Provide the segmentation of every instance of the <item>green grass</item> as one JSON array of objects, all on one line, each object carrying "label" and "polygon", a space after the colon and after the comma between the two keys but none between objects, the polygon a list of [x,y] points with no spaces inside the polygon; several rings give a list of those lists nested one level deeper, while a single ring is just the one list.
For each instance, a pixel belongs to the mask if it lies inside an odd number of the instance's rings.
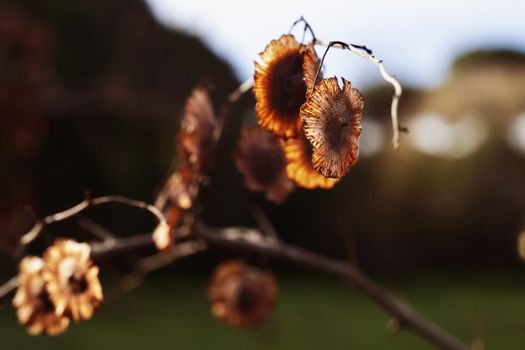
[{"label": "green grass", "polygon": [[[245,350],[294,349],[309,350],[368,349],[417,350],[436,349],[410,332],[403,331],[392,337],[384,330],[388,318],[376,306],[341,283],[330,279],[282,276],[278,308],[264,328],[253,331],[233,329],[212,320],[204,294],[205,281],[174,276],[172,280],[158,277],[148,280],[144,285],[114,301],[108,302],[92,321],[79,325],[73,325],[66,334],[55,338],[29,337],[17,323],[12,308],[6,307],[0,311],[0,329],[1,349],[90,349],[146,349],[151,346],[157,349],[211,349]],[[414,278],[409,281],[394,281],[387,283],[399,296],[408,300],[426,316],[468,342],[476,334],[484,334],[487,349],[523,350],[525,346],[525,278],[516,275],[499,277]]]}]

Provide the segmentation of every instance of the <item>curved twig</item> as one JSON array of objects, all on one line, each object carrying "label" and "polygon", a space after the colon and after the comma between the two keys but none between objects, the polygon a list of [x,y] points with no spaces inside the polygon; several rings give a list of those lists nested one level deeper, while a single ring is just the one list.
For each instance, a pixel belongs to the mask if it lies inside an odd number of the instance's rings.
[{"label": "curved twig", "polygon": [[148,203],[142,201],[130,199],[126,197],[115,195],[110,196],[105,196],[94,198],[88,198],[70,208],[48,216],[36,222],[30,231],[29,231],[21,237],[16,251],[16,255],[19,256],[24,252],[25,247],[38,238],[45,226],[68,219],[78,214],[91,206],[113,203],[118,203],[148,211],[156,217],[159,223],[166,223],[166,219],[160,210],[156,207]]},{"label": "curved twig", "polygon": [[380,73],[384,80],[391,84],[394,88],[394,93],[392,98],[391,111],[392,128],[393,130],[392,143],[393,147],[397,149],[399,145],[400,130],[404,131],[407,129],[399,127],[398,114],[398,108],[399,100],[402,94],[402,87],[398,80],[391,74],[387,71],[382,60],[377,59],[376,57],[372,55],[372,51],[365,46],[351,44],[340,41],[332,41],[328,42],[320,40],[316,40],[314,44],[327,47],[324,53],[314,82],[316,82],[323,62],[327,53],[331,47],[337,47],[348,50],[357,55],[378,66]]}]

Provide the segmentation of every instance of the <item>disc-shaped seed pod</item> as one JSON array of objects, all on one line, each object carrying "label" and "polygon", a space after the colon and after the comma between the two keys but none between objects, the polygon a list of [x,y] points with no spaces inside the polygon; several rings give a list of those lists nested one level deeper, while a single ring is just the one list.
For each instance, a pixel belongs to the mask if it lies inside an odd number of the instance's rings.
[{"label": "disc-shaped seed pod", "polygon": [[286,163],[283,151],[278,139],[273,135],[259,128],[245,128],[241,132],[238,149],[234,155],[234,160],[237,167],[244,176],[244,182],[247,188],[253,191],[265,193],[266,200],[276,203],[280,203],[285,200],[294,188],[292,181],[287,177],[285,168]]},{"label": "disc-shaped seed pod", "polygon": [[196,87],[186,101],[183,117],[181,121],[181,126],[178,137],[180,162],[190,167],[197,174],[210,170],[213,164],[213,159],[215,140],[215,133],[219,125],[214,112],[212,102],[207,90],[202,87]]},{"label": "disc-shaped seed pod", "polygon": [[361,133],[361,119],[363,107],[363,98],[359,91],[352,87],[351,83],[343,79],[343,88],[339,87],[337,78],[333,77],[321,80],[314,88],[308,99],[301,108],[301,116],[304,132],[308,140],[313,147],[312,162],[315,169],[325,177],[334,178],[340,178],[346,175],[352,165],[356,163],[358,156],[358,140]]},{"label": "disc-shaped seed pod", "polygon": [[306,80],[312,81],[318,66],[316,54],[312,46],[300,44],[292,35],[283,35],[277,40],[272,40],[260,55],[262,63],[255,62],[254,91],[256,102],[256,115],[259,125],[279,137],[287,138],[296,136],[301,127],[301,122],[299,116],[300,107],[306,101],[307,85]]},{"label": "disc-shaped seed pod", "polygon": [[272,273],[267,271],[263,271],[247,265],[241,261],[234,260],[223,263],[217,267],[212,277],[208,290],[208,297],[211,303],[212,314],[218,319],[228,324],[239,327],[251,328],[258,326],[263,323],[274,308],[276,303],[278,288],[274,277]]},{"label": "disc-shaped seed pod", "polygon": [[312,161],[312,147],[305,137],[303,133],[302,133],[296,138],[283,141],[283,147],[286,159],[286,171],[289,178],[294,181],[297,186],[309,189],[331,189],[340,179],[328,178],[322,175],[314,169]]}]

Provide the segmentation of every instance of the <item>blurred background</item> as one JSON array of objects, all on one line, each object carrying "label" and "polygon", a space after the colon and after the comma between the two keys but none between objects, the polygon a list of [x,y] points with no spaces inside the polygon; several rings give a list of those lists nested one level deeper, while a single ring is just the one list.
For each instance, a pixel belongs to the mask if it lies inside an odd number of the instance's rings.
[{"label": "blurred background", "polygon": [[[525,345],[525,68],[525,4],[510,0],[486,3],[478,1],[322,1],[270,1],[255,3],[159,0],[53,0],[1,0],[0,5],[0,277],[6,281],[17,269],[10,254],[19,237],[39,218],[80,202],[88,190],[93,196],[115,194],[151,201],[168,172],[175,151],[174,138],[185,99],[196,82],[213,82],[215,107],[241,82],[253,76],[253,61],[269,41],[288,31],[293,21],[303,14],[321,39],[366,44],[406,88],[400,104],[401,124],[411,131],[402,135],[400,150],[392,151],[390,117],[391,87],[383,83],[376,68],[363,60],[335,50],[327,57],[325,75],[343,76],[364,92],[365,104],[360,161],[332,192],[298,190],[281,206],[265,203],[262,196],[245,191],[231,158],[241,123],[254,123],[252,96],[239,103],[220,148],[217,166],[203,195],[203,215],[211,225],[255,225],[249,209],[257,205],[268,214],[283,240],[341,259],[350,259],[421,312],[467,342],[485,344],[487,349],[522,349]],[[149,277],[145,284],[125,294],[118,289],[118,279],[128,271],[133,257],[107,263],[103,269],[109,302],[91,322],[70,328],[65,335],[55,338],[29,337],[6,302],[0,310],[0,335],[6,349],[82,349],[124,347],[138,350],[153,344],[161,348],[206,349],[211,345],[232,349],[434,349],[406,331],[394,336],[385,331],[388,316],[344,284],[299,268],[272,261],[261,266],[274,268],[281,285],[278,308],[264,328],[254,331],[239,331],[214,322],[209,313],[205,296],[206,278],[217,261],[237,254],[223,251],[186,259]],[[120,208],[92,209],[86,214],[122,236],[151,229],[151,220]],[[71,222],[47,228],[45,239],[66,235],[83,238],[83,232]],[[243,254],[250,263],[261,263],[258,256]],[[302,27],[293,31],[300,36]]]}]

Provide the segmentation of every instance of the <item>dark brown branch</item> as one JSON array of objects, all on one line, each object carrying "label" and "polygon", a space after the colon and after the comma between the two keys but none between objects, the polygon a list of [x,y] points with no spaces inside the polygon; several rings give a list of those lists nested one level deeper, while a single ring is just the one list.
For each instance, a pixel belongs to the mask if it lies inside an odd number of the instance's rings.
[{"label": "dark brown branch", "polygon": [[124,254],[131,251],[141,249],[154,247],[154,244],[151,233],[147,233],[143,234],[128,237],[108,240],[107,241],[91,243],[91,255],[94,260],[101,259],[121,254]]},{"label": "dark brown branch", "polygon": [[261,253],[271,257],[310,267],[317,270],[349,279],[356,289],[379,305],[388,313],[397,319],[402,326],[417,333],[443,348],[449,350],[468,350],[469,348],[457,339],[421,316],[409,305],[387,292],[370,280],[357,268],[344,262],[329,258],[307,250],[273,240],[267,241],[253,230],[240,228],[213,229],[199,222],[196,231],[198,236],[211,243],[232,248]]},{"label": "dark brown branch", "polygon": [[[259,230],[239,227],[235,227],[219,229],[213,228],[196,221],[193,234],[203,242],[197,240],[189,243],[196,244],[191,247],[184,246],[183,250],[174,254],[173,261],[179,256],[183,256],[205,250],[208,244],[214,244],[242,250],[260,253],[267,256],[284,260],[309,267],[327,273],[339,276],[350,280],[356,289],[381,307],[404,327],[411,330],[447,350],[468,350],[469,348],[457,339],[423,317],[419,314],[408,304],[400,300],[370,280],[356,267],[346,262],[333,259],[295,246],[280,242],[273,237],[265,237]],[[94,260],[154,246],[152,235],[148,233],[124,238],[111,239],[100,242],[91,243],[92,251],[92,256]],[[149,204],[138,202],[126,198],[109,196],[102,197],[95,203],[114,201],[117,197],[119,202],[131,205],[141,203],[140,207],[151,212]],[[16,288],[18,283],[16,276],[0,287],[0,300],[10,295]],[[170,258],[157,257],[145,264],[154,269],[159,266],[164,266],[170,263]],[[71,209],[53,216],[63,220],[73,215],[82,206],[78,205]],[[161,213],[159,221],[166,222]],[[153,213],[158,213],[158,209],[154,208]],[[146,272],[152,269],[146,268]]]},{"label": "dark brown branch", "polygon": [[[151,233],[147,233],[123,238],[111,239],[101,242],[94,242],[90,244],[92,249],[91,254],[94,261],[128,253],[132,251],[140,249],[153,248],[154,244]],[[183,242],[170,253],[159,254],[152,257],[145,258],[137,263],[138,269],[141,273],[148,273],[165,266],[180,258],[197,253],[206,249],[206,245],[201,241]],[[18,278],[15,276],[0,286],[0,301],[9,296],[18,286]]]}]

